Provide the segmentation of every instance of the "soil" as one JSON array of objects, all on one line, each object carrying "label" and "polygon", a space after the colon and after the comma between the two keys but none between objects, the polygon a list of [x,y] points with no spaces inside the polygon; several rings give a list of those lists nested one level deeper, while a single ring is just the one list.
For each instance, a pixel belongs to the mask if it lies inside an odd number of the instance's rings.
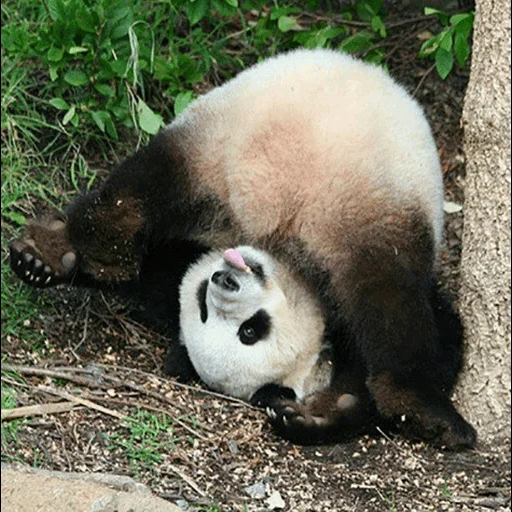
[{"label": "soil", "polygon": [[[441,511],[510,510],[510,445],[490,446],[479,444],[475,450],[457,453],[436,450],[422,443],[414,444],[376,429],[374,433],[343,444],[311,447],[294,446],[273,435],[263,413],[242,402],[212,393],[198,386],[180,386],[164,377],[162,363],[168,341],[166,333],[141,322],[132,307],[102,293],[63,287],[44,292],[51,304],[25,330],[43,335],[44,342],[35,348],[27,334],[23,339],[11,334],[3,346],[3,384],[18,388],[17,406],[69,403],[68,411],[32,416],[18,421],[15,437],[2,438],[2,460],[46,469],[74,472],[98,472],[132,476],[150,487],[160,497],[189,510],[380,511]],[[429,61],[418,61],[416,54],[426,30],[432,29],[430,20],[403,25],[388,63],[391,74],[404,83],[424,106],[438,144],[446,185],[446,199],[463,206],[464,160],[460,119],[468,73],[457,70],[442,82]],[[463,210],[448,214],[439,270],[446,288],[457,294]],[[169,426],[159,433],[159,427],[151,423],[156,435],[133,433],[123,419],[124,415],[150,414],[168,418]],[[10,376],[9,368],[24,376],[24,381]],[[146,452],[129,450],[143,444]]]}]

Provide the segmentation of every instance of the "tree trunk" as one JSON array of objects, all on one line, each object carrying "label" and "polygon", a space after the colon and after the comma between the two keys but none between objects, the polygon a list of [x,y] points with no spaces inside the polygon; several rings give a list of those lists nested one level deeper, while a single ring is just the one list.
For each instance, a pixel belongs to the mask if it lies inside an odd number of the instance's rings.
[{"label": "tree trunk", "polygon": [[510,211],[511,151],[510,129],[511,125],[511,91],[510,87],[511,23],[510,2],[505,0],[477,0],[474,33],[474,40],[470,78],[465,98],[463,114],[467,178],[465,186],[464,229],[462,247],[460,305],[466,328],[467,355],[465,368],[457,394],[460,409],[476,428],[483,442],[510,439],[511,418],[510,369],[511,303],[510,297],[511,277]]}]

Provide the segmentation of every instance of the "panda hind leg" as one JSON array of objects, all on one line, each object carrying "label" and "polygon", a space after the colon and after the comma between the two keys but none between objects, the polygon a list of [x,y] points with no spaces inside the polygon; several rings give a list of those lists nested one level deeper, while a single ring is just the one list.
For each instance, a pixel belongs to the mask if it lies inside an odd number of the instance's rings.
[{"label": "panda hind leg", "polygon": [[460,368],[462,330],[448,324],[456,322],[453,314],[433,298],[434,280],[426,251],[411,264],[411,259],[400,260],[400,254],[421,255],[420,249],[413,246],[414,251],[398,251],[397,257],[377,247],[360,253],[352,272],[345,275],[344,289],[353,290],[344,302],[344,311],[357,348],[363,359],[367,370],[366,383],[380,415],[398,425],[404,434],[427,441],[436,446],[440,446],[455,450],[472,447],[476,441],[476,431],[457,411],[449,396]]}]

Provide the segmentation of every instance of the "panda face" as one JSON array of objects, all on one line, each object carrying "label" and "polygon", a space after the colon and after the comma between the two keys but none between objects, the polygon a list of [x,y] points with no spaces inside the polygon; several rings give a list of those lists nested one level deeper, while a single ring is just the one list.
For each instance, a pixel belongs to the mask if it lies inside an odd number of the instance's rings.
[{"label": "panda face", "polygon": [[210,277],[202,281],[197,292],[201,322],[206,323],[210,322],[220,332],[236,333],[239,342],[245,345],[253,345],[258,342],[269,339],[272,333],[272,311],[278,311],[280,303],[285,303],[285,297],[276,282],[272,277],[274,270],[271,259],[264,253],[257,253],[251,248],[244,248],[236,253],[242,265],[236,266],[226,255],[218,263],[218,270],[214,270]]},{"label": "panda face", "polygon": [[316,362],[322,342],[324,323],[315,299],[267,253],[248,246],[243,246],[225,253],[215,252],[206,255],[189,269],[182,282],[180,293],[180,318],[181,340],[185,345],[192,363],[202,380],[213,389],[242,398],[247,399],[262,386],[270,382],[294,387],[301,394],[300,386]]}]

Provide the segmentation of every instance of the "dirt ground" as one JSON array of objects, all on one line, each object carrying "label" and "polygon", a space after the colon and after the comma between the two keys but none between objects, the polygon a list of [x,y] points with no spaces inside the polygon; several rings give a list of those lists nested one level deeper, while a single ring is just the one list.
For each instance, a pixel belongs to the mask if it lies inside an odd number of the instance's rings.
[{"label": "dirt ground", "polygon": [[[134,476],[160,496],[187,510],[257,511],[282,509],[290,511],[445,511],[510,510],[510,445],[490,446],[479,445],[475,450],[452,454],[391,437],[381,430],[348,443],[317,447],[297,447],[272,435],[264,414],[237,400],[222,397],[201,388],[179,385],[166,379],[161,367],[168,341],[165,333],[143,323],[131,307],[103,294],[65,287],[44,292],[51,300],[52,306],[40,312],[39,319],[26,327],[44,335],[44,343],[35,350],[24,340],[9,335],[3,348],[3,383],[18,390],[18,406],[64,403],[66,410],[59,413],[31,416],[18,421],[15,437],[2,444],[2,461],[21,463],[46,469],[81,472],[99,472]],[[428,24],[418,23],[405,27],[401,45],[395,48],[389,62],[390,72],[409,88],[424,106],[437,138],[446,184],[446,199],[458,205],[463,205],[464,167],[460,122],[467,72],[456,71],[444,82],[437,77],[429,62],[416,60],[415,53]],[[441,256],[441,275],[448,290],[457,293],[463,210],[447,214],[447,229]],[[163,430],[154,424],[155,437],[126,427],[123,415],[137,416],[146,423],[164,411],[169,425]],[[23,382],[10,374],[9,369],[24,377]]]}]

